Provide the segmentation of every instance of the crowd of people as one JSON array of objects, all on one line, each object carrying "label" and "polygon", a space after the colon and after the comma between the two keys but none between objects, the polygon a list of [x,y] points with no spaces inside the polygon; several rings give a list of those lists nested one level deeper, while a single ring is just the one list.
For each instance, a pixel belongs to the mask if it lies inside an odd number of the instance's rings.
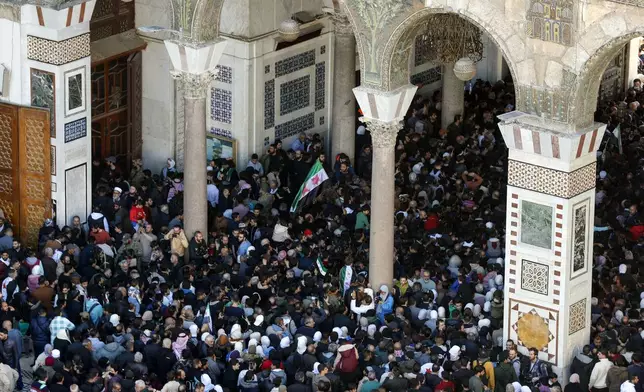
[{"label": "crowd of people", "polygon": [[[208,233],[185,233],[183,225],[183,178],[172,159],[154,174],[137,159],[128,174],[121,171],[115,159],[93,163],[94,199],[91,216],[77,218],[61,229],[48,219],[42,227],[38,248],[25,248],[13,234],[10,221],[0,220],[0,276],[2,280],[2,303],[0,307],[0,392],[22,389],[23,353],[33,355],[31,392],[113,392],[308,391],[543,392],[566,392],[644,392],[642,359],[644,318],[638,261],[643,257],[644,229],[638,212],[643,186],[639,128],[621,131],[629,142],[622,155],[608,136],[599,159],[595,229],[591,341],[576,354],[569,379],[559,380],[551,365],[538,358],[538,349],[520,350],[515,343],[502,338],[507,150],[497,127],[496,116],[514,109],[513,83],[477,81],[466,95],[465,111],[449,124],[440,124],[440,96],[415,98],[397,139],[395,170],[395,281],[377,288],[369,284],[370,187],[372,154],[368,130],[359,126],[355,161],[344,154],[327,157],[320,137],[302,134],[288,147],[278,140],[262,156],[254,154],[246,165],[222,158],[208,163]],[[313,164],[320,161],[330,177],[292,213],[288,209]]]}]

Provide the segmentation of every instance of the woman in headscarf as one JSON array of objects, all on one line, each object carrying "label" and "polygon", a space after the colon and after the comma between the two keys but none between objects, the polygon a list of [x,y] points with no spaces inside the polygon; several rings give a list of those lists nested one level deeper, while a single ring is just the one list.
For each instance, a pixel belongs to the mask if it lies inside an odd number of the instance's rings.
[{"label": "woman in headscarf", "polygon": [[575,373],[570,376],[569,381],[564,390],[564,392],[583,392],[581,387],[579,374]]},{"label": "woman in headscarf", "polygon": [[44,351],[40,353],[36,359],[33,368],[32,366],[33,371],[34,371],[40,367],[45,365],[45,359],[50,356],[53,349],[53,346],[50,344],[46,344],[44,348]]},{"label": "woman in headscarf", "polygon": [[210,376],[207,374],[203,374],[200,379],[202,384],[204,385],[204,392],[208,392],[211,391],[215,389],[215,385],[213,385]]},{"label": "woman in headscarf", "polygon": [[377,304],[377,308],[376,313],[379,320],[384,324],[384,320],[385,316],[393,312],[393,297],[389,293],[389,289],[387,285],[381,285],[379,295],[379,300]]},{"label": "woman in headscarf", "polygon": [[182,359],[182,354],[183,350],[187,348],[187,344],[190,339],[190,338],[187,334],[183,333],[180,333],[175,342],[172,344],[172,348],[174,353],[178,360]]}]

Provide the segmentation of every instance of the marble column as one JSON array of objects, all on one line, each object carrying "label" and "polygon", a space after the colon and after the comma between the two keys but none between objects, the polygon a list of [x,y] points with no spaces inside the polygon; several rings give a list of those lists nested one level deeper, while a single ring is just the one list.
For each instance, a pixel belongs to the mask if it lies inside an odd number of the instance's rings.
[{"label": "marble column", "polygon": [[464,107],[464,82],[457,78],[453,71],[454,63],[446,63],[443,67],[442,92],[441,115],[441,125],[444,130],[454,121],[454,117],[457,113],[463,115]]},{"label": "marble column", "polygon": [[371,191],[371,205],[369,268],[369,280],[372,286],[376,290],[383,284],[391,285],[393,278],[394,250],[394,202],[395,194],[394,190],[395,160],[395,147],[397,135],[402,126],[402,121],[385,122],[369,119],[364,120],[371,135],[373,148],[373,172],[378,174],[372,176]]},{"label": "marble column", "polygon": [[593,227],[595,204],[596,153],[605,131],[605,125],[596,123],[584,128],[577,128],[547,121],[539,117],[518,112],[513,112],[499,116],[502,135],[509,150],[507,202],[503,333],[505,338],[514,340],[520,352],[527,355],[530,348],[537,348],[539,359],[552,363],[561,380],[569,377],[569,368],[575,353],[589,342],[591,330],[591,295],[593,256]]},{"label": "marble column", "polygon": [[355,166],[355,137],[356,131],[355,122],[356,110],[355,99],[352,90],[356,85],[355,63],[356,53],[356,40],[348,18],[343,11],[338,10],[332,16],[335,29],[334,72],[333,106],[331,136],[331,150],[333,158],[340,153],[344,153],[348,155],[351,161]]},{"label": "marble column", "polygon": [[208,216],[206,190],[207,185],[206,178],[207,174],[206,163],[206,95],[215,76],[215,72],[208,72],[197,74],[182,72],[174,72],[173,77],[180,80],[183,84],[184,100],[184,148],[185,152],[184,159],[184,230],[189,240],[196,231],[204,232],[204,238],[207,238]]},{"label": "marble column", "polygon": [[172,77],[180,81],[182,86],[184,105],[184,231],[189,239],[193,236],[195,231],[201,231],[207,239],[207,215],[206,168],[207,164],[206,145],[206,96],[216,75],[216,66],[223,52],[226,41],[220,39],[210,42],[200,42],[196,43],[171,40],[164,41],[174,68],[171,72]]},{"label": "marble column", "polygon": [[366,124],[371,136],[373,148],[373,171],[371,187],[371,202],[369,266],[369,282],[376,291],[383,283],[391,286],[393,277],[394,253],[394,211],[395,189],[394,184],[395,162],[395,146],[397,134],[402,127],[402,121],[417,89],[416,86],[407,85],[392,91],[378,91],[363,87],[354,88],[353,91],[364,115],[361,119]]}]

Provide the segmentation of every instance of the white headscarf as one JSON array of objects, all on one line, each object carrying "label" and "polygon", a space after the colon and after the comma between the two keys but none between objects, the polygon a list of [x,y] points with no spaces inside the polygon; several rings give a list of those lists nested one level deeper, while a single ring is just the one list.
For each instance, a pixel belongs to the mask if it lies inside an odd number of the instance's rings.
[{"label": "white headscarf", "polygon": [[282,348],[286,348],[290,346],[290,339],[287,335],[286,337],[283,337],[280,342],[280,347]]},{"label": "white headscarf", "polygon": [[305,351],[306,353],[307,345],[307,337],[305,336],[299,336],[297,340],[297,346],[296,350],[300,355],[304,354]]},{"label": "white headscarf", "polygon": [[461,351],[460,347],[456,346],[452,346],[449,351],[449,355],[450,361],[454,362],[454,361],[458,360]]}]

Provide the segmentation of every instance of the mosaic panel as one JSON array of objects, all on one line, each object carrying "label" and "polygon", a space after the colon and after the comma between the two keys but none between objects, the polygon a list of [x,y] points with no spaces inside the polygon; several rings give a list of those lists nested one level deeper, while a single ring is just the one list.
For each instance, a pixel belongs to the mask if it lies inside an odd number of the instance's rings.
[{"label": "mosaic panel", "polygon": [[276,126],[275,129],[275,139],[283,139],[311,129],[315,127],[314,113],[310,113],[310,114],[303,116],[297,118]]},{"label": "mosaic panel", "polygon": [[526,15],[527,19],[526,32],[528,37],[569,46],[573,45],[574,15],[574,4],[573,0],[530,0],[528,9]]},{"label": "mosaic panel", "polygon": [[326,74],[326,70],[325,61],[320,63],[316,64],[316,73],[315,96],[315,110],[321,110],[325,108],[325,96]]},{"label": "mosaic panel", "polygon": [[77,109],[82,107],[84,102],[83,93],[83,73],[78,73],[70,76],[67,80],[68,106],[67,110],[72,110]]},{"label": "mosaic panel", "polygon": [[87,134],[87,119],[84,117],[79,119],[65,124],[64,133],[65,139],[65,143],[66,143],[85,137]]},{"label": "mosaic panel", "polygon": [[411,76],[410,80],[411,84],[418,85],[424,85],[436,82],[441,81],[442,77],[441,71],[441,67],[437,66],[413,75]]},{"label": "mosaic panel", "polygon": [[50,146],[50,165],[51,175],[54,176],[56,175],[56,146]]},{"label": "mosaic panel", "polygon": [[0,159],[0,169],[12,170],[13,168],[12,153],[11,155],[12,147],[12,116],[2,113],[0,116],[0,155],[3,159]]},{"label": "mosaic panel", "polygon": [[281,60],[275,63],[275,76],[278,77],[286,75],[297,71],[304,68],[312,66],[315,64],[315,50],[311,50],[306,52]]},{"label": "mosaic panel", "polygon": [[264,99],[264,129],[269,129],[275,126],[275,79],[270,80],[265,82]]},{"label": "mosaic panel", "polygon": [[219,128],[212,127],[209,131],[210,134],[212,135],[221,136],[233,139],[232,132],[229,130],[227,130]]},{"label": "mosaic panel", "polygon": [[553,209],[551,206],[539,204],[524,200],[521,204],[521,242],[531,245],[547,249],[551,249],[552,245],[552,229]]},{"label": "mosaic panel", "polygon": [[587,256],[587,232],[589,208],[589,201],[585,199],[585,201],[575,206],[573,216],[573,252],[571,269],[572,267],[572,275],[585,269]]},{"label": "mosaic panel", "polygon": [[32,36],[28,36],[27,59],[54,65],[62,65],[90,56],[90,34],[86,33],[63,41],[54,41]]},{"label": "mosaic panel", "polygon": [[569,315],[569,336],[579,331],[584,329],[586,325],[586,298],[583,298],[570,306]]},{"label": "mosaic panel", "polygon": [[280,85],[280,114],[281,116],[309,106],[310,102],[310,74],[287,82]]},{"label": "mosaic panel", "polygon": [[231,124],[232,120],[232,91],[216,88],[211,88],[211,120],[222,122],[227,124]]},{"label": "mosaic panel", "polygon": [[548,295],[549,266],[547,265],[526,260],[522,260],[521,281],[521,289],[544,295]]},{"label": "mosaic panel", "polygon": [[507,317],[510,328],[509,338],[515,340],[519,346],[521,352],[527,355],[527,350],[534,346],[538,351],[538,358],[550,362],[557,367],[558,361],[557,353],[558,347],[558,340],[555,335],[558,329],[559,319],[559,312],[542,306],[521,301],[511,298],[509,303],[510,307],[510,311]]},{"label": "mosaic panel", "polygon": [[569,173],[529,164],[512,160],[508,161],[508,185],[568,199],[594,188],[596,183],[596,163],[592,163],[586,166]]},{"label": "mosaic panel", "polygon": [[219,65],[217,65],[216,68],[218,71],[217,75],[215,79],[217,81],[229,84],[232,84],[232,68],[227,66]]},{"label": "mosaic panel", "polygon": [[56,138],[55,117],[55,74],[35,69],[31,69],[31,105],[40,108],[49,109],[50,115],[50,134],[52,138]]},{"label": "mosaic panel", "polygon": [[431,49],[431,45],[425,40],[421,34],[417,36],[415,40],[414,51],[414,62],[415,66],[419,66],[435,60],[437,57],[435,53]]}]

